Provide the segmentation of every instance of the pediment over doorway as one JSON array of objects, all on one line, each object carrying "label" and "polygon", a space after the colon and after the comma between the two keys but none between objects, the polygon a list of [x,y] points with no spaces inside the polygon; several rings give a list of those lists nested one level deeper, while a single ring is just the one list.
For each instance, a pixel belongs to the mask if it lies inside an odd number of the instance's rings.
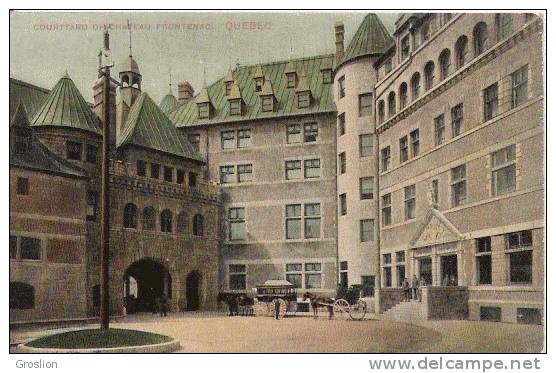
[{"label": "pediment over doorway", "polygon": [[463,238],[463,236],[459,231],[442,213],[435,209],[430,209],[423,219],[416,232],[410,242],[410,247],[415,248],[457,241]]}]

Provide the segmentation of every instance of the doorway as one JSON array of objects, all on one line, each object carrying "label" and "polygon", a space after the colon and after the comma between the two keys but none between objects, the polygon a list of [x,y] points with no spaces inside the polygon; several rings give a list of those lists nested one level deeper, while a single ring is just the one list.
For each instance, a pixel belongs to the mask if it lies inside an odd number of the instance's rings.
[{"label": "doorway", "polygon": [[157,299],[164,294],[169,298],[172,296],[171,277],[167,269],[161,263],[152,259],[146,258],[137,261],[130,265],[124,274],[124,297],[126,304],[126,309],[127,313],[144,312],[154,312],[157,308]]},{"label": "doorway", "polygon": [[441,256],[441,276],[442,286],[457,286],[458,284],[457,256],[458,255],[447,255],[445,256]]},{"label": "doorway", "polygon": [[422,258],[418,260],[419,262],[419,278],[423,280],[426,286],[428,286],[432,285],[432,261],[431,257],[425,257],[427,258]]},{"label": "doorway", "polygon": [[192,271],[187,275],[186,280],[186,303],[187,301],[186,309],[189,311],[195,311],[200,309],[200,294],[201,274],[197,271]]}]

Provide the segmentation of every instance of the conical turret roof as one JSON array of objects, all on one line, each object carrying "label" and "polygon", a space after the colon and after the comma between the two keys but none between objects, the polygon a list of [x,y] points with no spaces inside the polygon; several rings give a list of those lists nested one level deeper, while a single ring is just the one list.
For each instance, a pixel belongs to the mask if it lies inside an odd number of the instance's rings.
[{"label": "conical turret roof", "polygon": [[20,101],[17,106],[16,111],[13,117],[10,122],[10,127],[14,127],[29,128],[30,124],[25,108],[22,102]]},{"label": "conical turret roof", "polygon": [[100,120],[94,113],[77,88],[71,78],[66,74],[59,80],[35,115],[31,122],[31,126],[51,126],[66,127],[93,132],[97,134],[101,134],[100,127]]},{"label": "conical turret roof", "polygon": [[168,93],[168,94],[164,96],[160,103],[160,108],[164,113],[168,114],[179,106],[178,102],[176,98],[172,93]]}]

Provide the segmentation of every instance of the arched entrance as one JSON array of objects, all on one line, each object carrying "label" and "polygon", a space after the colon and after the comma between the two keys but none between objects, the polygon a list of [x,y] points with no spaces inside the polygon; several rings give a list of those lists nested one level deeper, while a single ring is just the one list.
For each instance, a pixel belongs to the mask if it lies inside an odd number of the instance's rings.
[{"label": "arched entrance", "polygon": [[187,275],[186,280],[186,297],[187,305],[186,309],[189,311],[199,310],[200,306],[200,296],[201,274],[197,271],[192,271]]},{"label": "arched entrance", "polygon": [[172,296],[171,277],[167,269],[159,262],[152,259],[146,258],[137,261],[130,265],[124,274],[124,295],[127,305],[126,309],[128,313],[141,312],[150,312],[156,310],[156,300],[165,293],[169,299]]}]

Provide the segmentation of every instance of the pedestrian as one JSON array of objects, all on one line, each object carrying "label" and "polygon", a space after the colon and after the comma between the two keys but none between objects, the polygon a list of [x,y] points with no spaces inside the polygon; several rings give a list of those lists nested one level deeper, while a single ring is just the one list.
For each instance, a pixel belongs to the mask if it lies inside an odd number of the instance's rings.
[{"label": "pedestrian", "polygon": [[160,317],[167,317],[168,309],[168,300],[166,295],[164,294],[162,294],[160,298],[160,307],[159,305],[160,313]]},{"label": "pedestrian", "polygon": [[423,301],[422,300],[422,295],[423,287],[427,286],[426,282],[425,282],[424,278],[421,278],[419,284],[418,295],[419,293],[419,302]]},{"label": "pedestrian", "polygon": [[275,319],[278,320],[280,316],[280,302],[278,301],[276,301],[274,302],[275,306]]},{"label": "pedestrian", "polygon": [[418,298],[419,280],[415,274],[413,277],[411,286],[412,290],[412,299],[417,300]]},{"label": "pedestrian", "polygon": [[408,300],[409,302],[411,297],[410,294],[410,286],[409,282],[407,278],[404,278],[403,282],[403,286],[404,298],[407,303]]}]

